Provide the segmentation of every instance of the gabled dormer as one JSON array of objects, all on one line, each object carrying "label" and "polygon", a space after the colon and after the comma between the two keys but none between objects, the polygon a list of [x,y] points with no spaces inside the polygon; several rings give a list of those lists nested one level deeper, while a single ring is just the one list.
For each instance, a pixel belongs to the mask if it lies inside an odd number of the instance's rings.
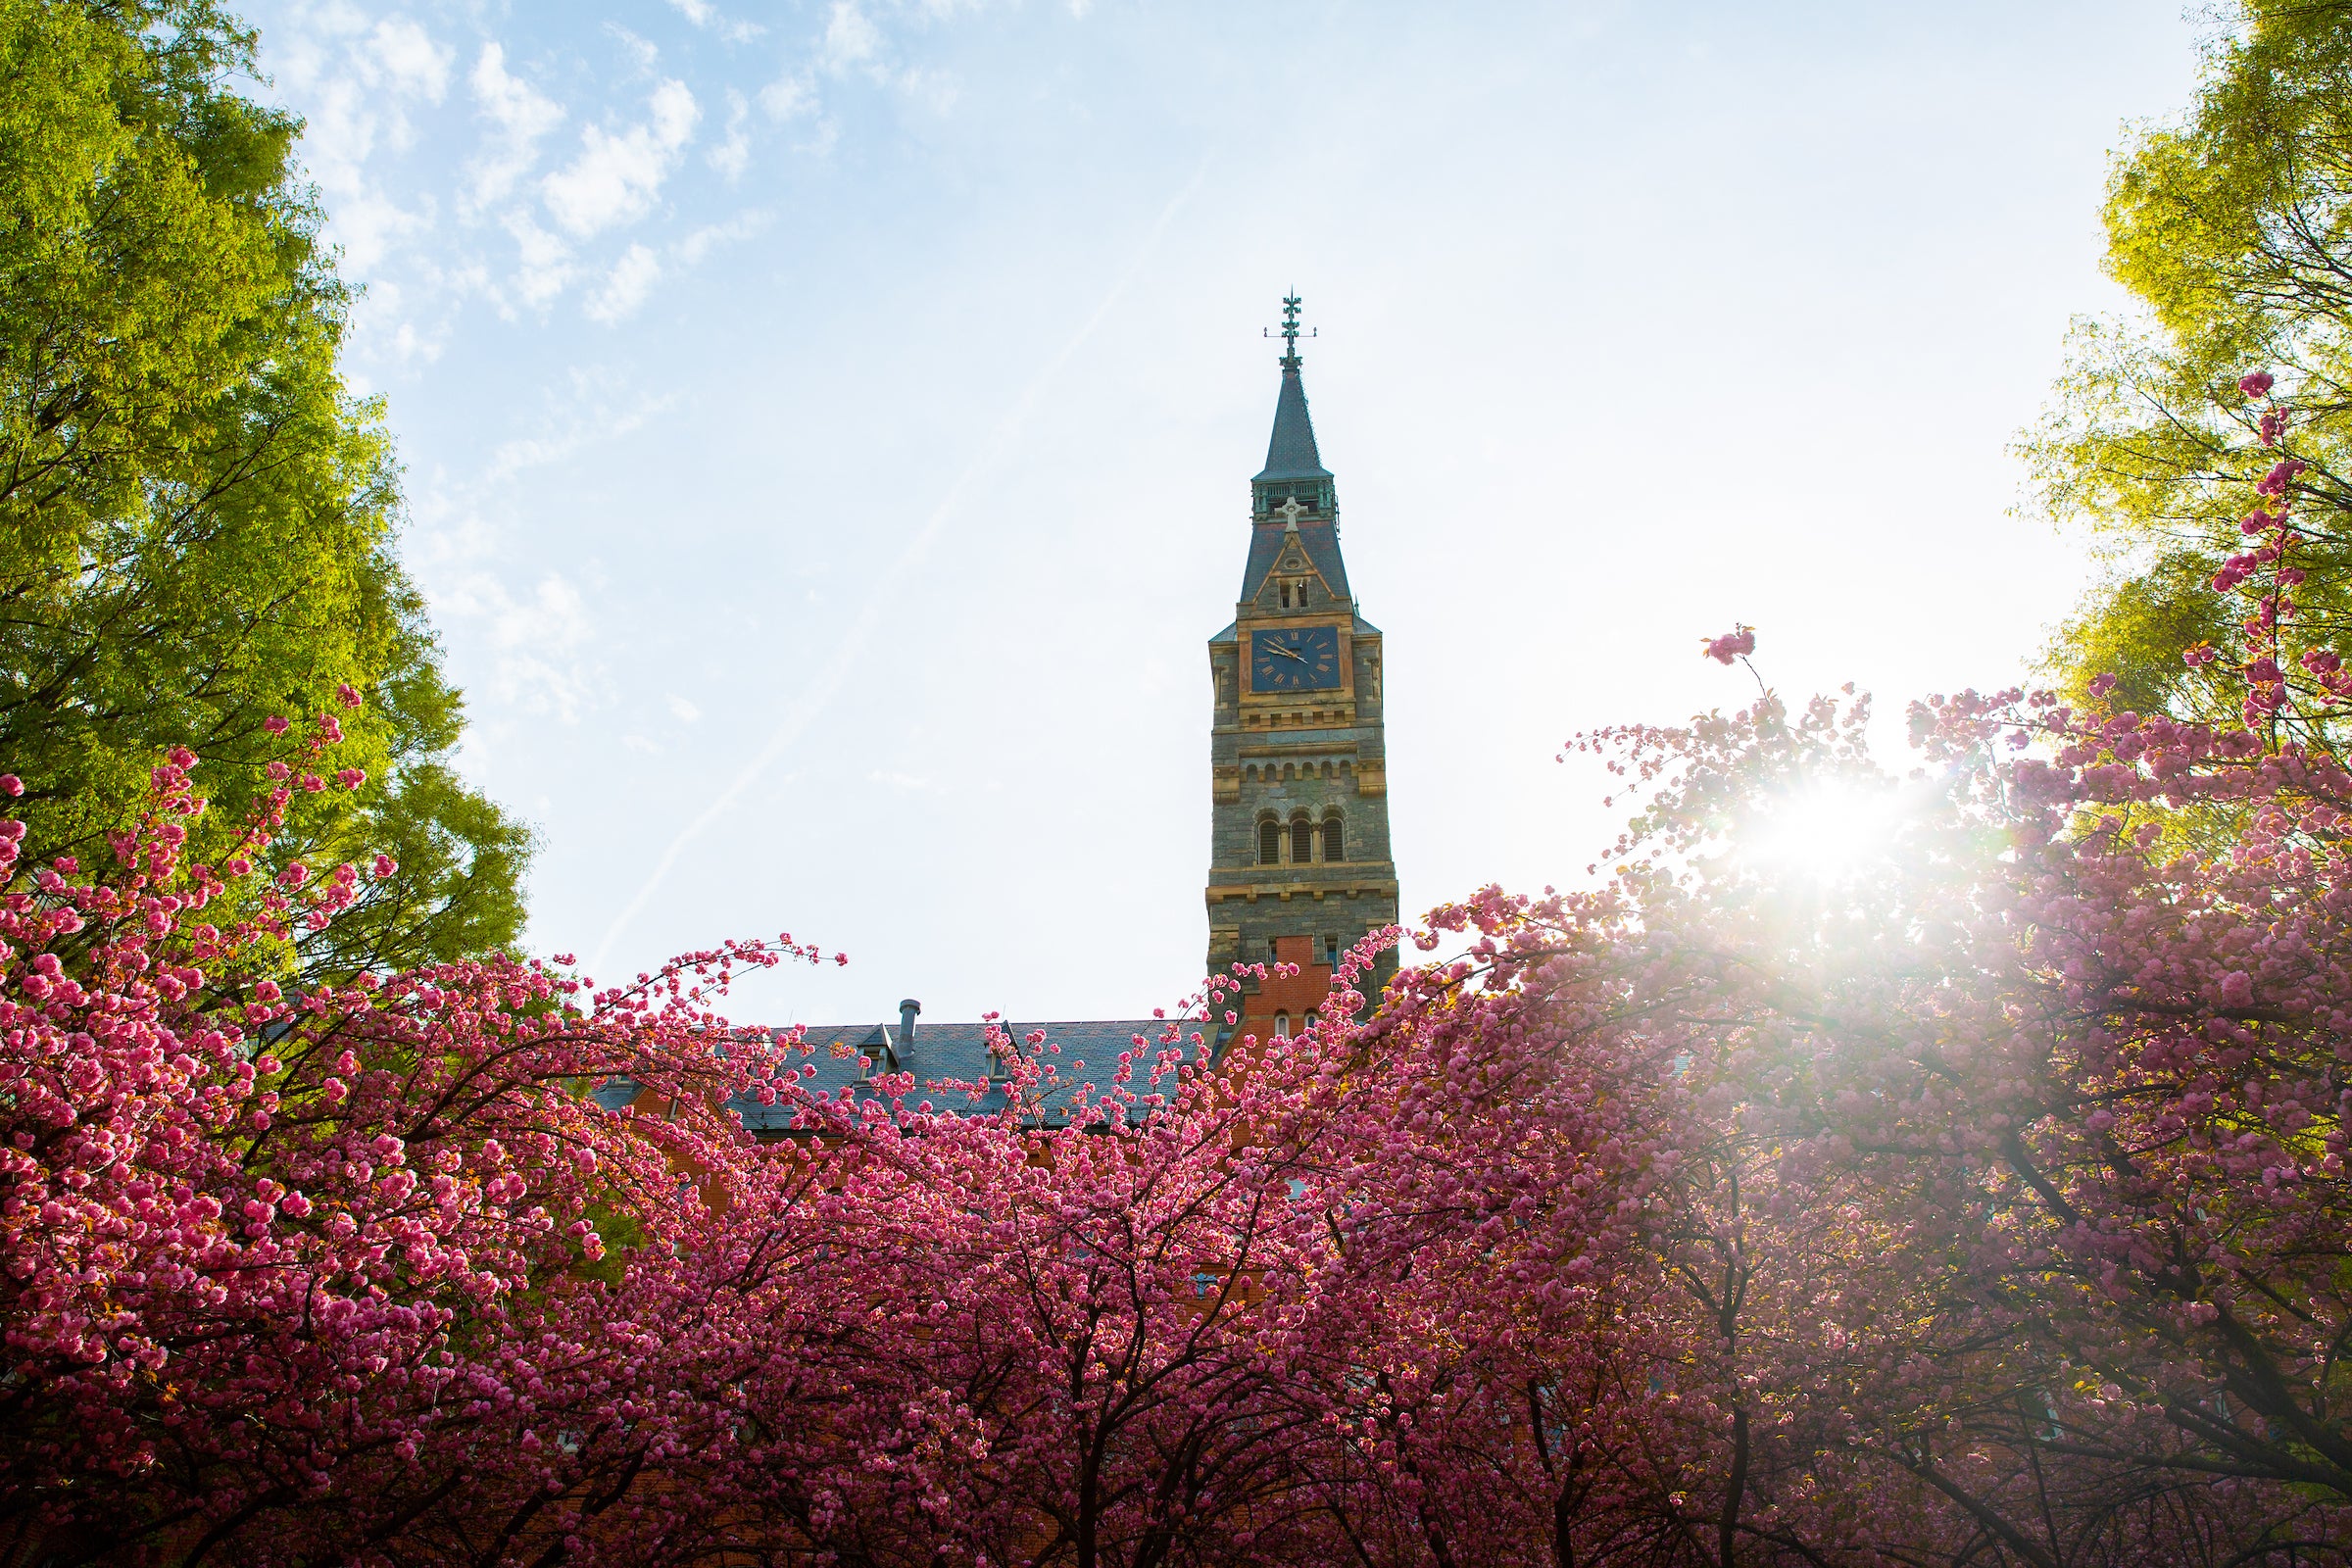
[{"label": "gabled dormer", "polygon": [[[1336,588],[1314,554],[1309,552],[1299,520],[1306,513],[1296,501],[1285,501],[1275,520],[1283,526],[1268,558],[1254,573],[1257,586],[1247,602],[1246,613],[1259,614],[1346,610],[1350,607],[1343,584]],[[1339,564],[1335,538],[1322,553],[1336,570]]]}]

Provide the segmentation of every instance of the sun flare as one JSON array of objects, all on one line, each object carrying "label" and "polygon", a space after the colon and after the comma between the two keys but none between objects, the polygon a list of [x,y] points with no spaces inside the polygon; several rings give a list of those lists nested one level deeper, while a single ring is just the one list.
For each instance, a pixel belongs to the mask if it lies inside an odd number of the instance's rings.
[{"label": "sun flare", "polygon": [[1890,844],[1905,808],[1900,794],[1892,785],[1875,786],[1844,781],[1810,785],[1798,791],[1773,798],[1748,819],[1738,836],[1736,853],[1760,866],[1796,871],[1827,878],[1846,874],[1883,852]]}]

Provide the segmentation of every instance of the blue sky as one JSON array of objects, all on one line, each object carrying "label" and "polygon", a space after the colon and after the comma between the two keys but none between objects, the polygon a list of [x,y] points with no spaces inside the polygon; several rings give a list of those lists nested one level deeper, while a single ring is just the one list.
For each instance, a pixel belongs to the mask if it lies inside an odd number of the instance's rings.
[{"label": "blue sky", "polygon": [[1753,622],[1765,677],[1793,695],[1857,681],[1895,713],[1910,695],[2011,681],[2088,576],[2080,542],[2024,514],[2012,441],[2043,406],[2072,317],[2123,308],[2098,270],[2100,187],[2125,122],[2178,112],[2194,80],[2189,24],[2147,3],[1474,6],[685,0],[521,5],[252,4],[271,91],[307,118],[306,156],[361,301],[348,364],[399,437],[412,514],[404,544],[473,716],[464,765],[541,831],[530,941],[609,978],[722,937],[791,931],[851,953],[849,967],[761,978],[738,1010],[772,1021],[881,1018],[911,994],[931,1016],[1126,1016],[1180,1000],[1200,978],[1208,823],[1206,638],[1230,620],[1279,372],[1262,331],[1291,288],[1306,298],[1306,381],[1363,613],[1386,630],[1393,832],[1408,909],[1478,887],[1574,882],[1618,827],[1597,774],[1553,760],[1572,732],[1740,703],[1748,679],[1696,657],[1702,636]]}]

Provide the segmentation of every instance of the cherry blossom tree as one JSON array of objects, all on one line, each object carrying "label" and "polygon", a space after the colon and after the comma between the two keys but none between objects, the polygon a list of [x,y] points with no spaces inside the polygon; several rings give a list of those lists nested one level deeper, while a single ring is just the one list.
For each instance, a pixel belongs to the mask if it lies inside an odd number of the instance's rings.
[{"label": "cherry blossom tree", "polygon": [[[70,858],[24,867],[21,824],[0,825],[0,858],[15,874],[0,902],[0,1305],[11,1368],[0,1397],[0,1537],[30,1560],[202,1560],[234,1545],[248,1559],[307,1561],[413,1533],[463,1492],[468,1513],[495,1519],[502,1486],[535,1488],[574,1515],[594,1511],[604,1476],[656,1462],[679,1441],[663,1403],[621,1329],[705,1284],[712,1259],[688,1243],[749,1170],[730,1096],[772,1092],[772,1058],[723,1029],[708,1004],[733,969],[814,954],[789,940],[698,953],[634,986],[594,994],[554,966],[496,956],[288,996],[267,970],[293,928],[320,928],[392,865],[286,868],[237,926],[199,923],[227,883],[248,876],[307,769],[340,738],[330,713],[270,765],[277,786],[220,867],[182,863],[187,823],[204,812],[197,759],[182,749],[156,769],[152,813],[114,844],[115,866],[87,873]],[[582,1092],[619,1074],[658,1089],[678,1108],[662,1118],[609,1115]],[[484,1446],[500,1426],[529,1430],[490,1459]],[[663,1344],[669,1363],[693,1353],[692,1336]],[[613,1236],[629,1242],[627,1269],[608,1256]]]},{"label": "cherry blossom tree", "polygon": [[[336,715],[280,725],[262,803],[217,866],[187,860],[207,765],[177,750],[155,768],[152,810],[99,867],[35,855],[19,823],[0,824],[0,1552],[24,1562],[1225,1565],[2236,1563],[2340,1561],[2352,1541],[2352,1207],[2343,1169],[2352,1099],[2352,772],[2323,745],[2341,671],[2295,620],[2294,471],[2262,475],[2258,548],[2214,585],[2242,608],[2243,644],[2189,658],[2246,690],[2234,722],[2107,710],[2016,691],[1917,704],[1907,772],[1873,760],[1865,700],[1818,700],[1583,738],[1628,779],[1641,810],[1592,886],[1442,906],[1416,941],[1458,951],[1398,974],[1374,1009],[1355,989],[1398,931],[1367,938],[1303,1035],[1208,1051],[1248,970],[1104,1062],[995,1031],[992,1084],[826,1074],[794,1033],[734,1026],[718,1010],[737,971],[820,956],[791,936],[691,954],[618,988],[504,955],[288,992],[287,943],[331,925],[392,862],[258,872],[295,789],[368,787],[334,760]],[[758,1143],[738,1112],[754,1102],[790,1130]],[[1704,653],[1753,664],[1744,626]]]}]

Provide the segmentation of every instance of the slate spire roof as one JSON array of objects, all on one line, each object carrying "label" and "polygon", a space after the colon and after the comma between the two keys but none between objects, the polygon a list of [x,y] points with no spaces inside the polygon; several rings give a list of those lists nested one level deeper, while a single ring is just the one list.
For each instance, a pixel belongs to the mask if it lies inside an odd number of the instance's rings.
[{"label": "slate spire roof", "polygon": [[1255,476],[1253,482],[1331,478],[1331,473],[1321,465],[1298,366],[1298,357],[1294,353],[1284,358],[1282,381],[1265,468]]}]

